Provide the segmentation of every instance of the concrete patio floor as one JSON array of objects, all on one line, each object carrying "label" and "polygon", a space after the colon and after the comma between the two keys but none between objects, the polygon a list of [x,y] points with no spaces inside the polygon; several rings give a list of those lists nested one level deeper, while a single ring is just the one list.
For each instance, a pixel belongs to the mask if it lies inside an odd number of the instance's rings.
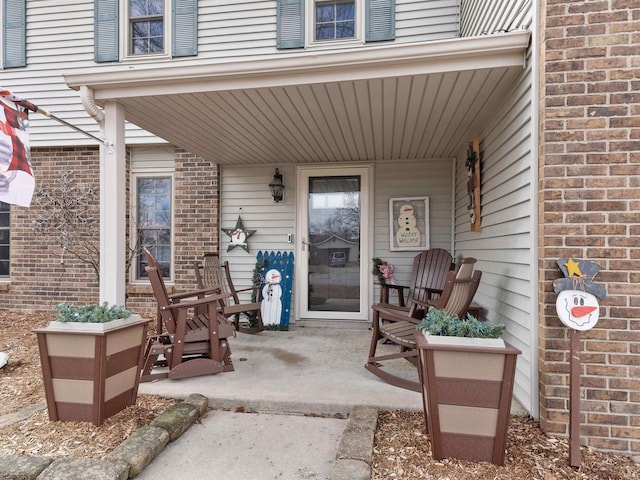
[{"label": "concrete patio floor", "polygon": [[[199,393],[208,397],[211,408],[221,409],[302,414],[347,415],[353,406],[360,405],[374,406],[382,410],[404,409],[422,410],[421,394],[392,386],[382,381],[364,369],[368,353],[371,332],[368,323],[344,322],[314,322],[306,321],[291,327],[289,331],[264,331],[254,335],[240,334],[230,340],[235,371],[180,380],[162,380],[140,385],[140,392],[182,399],[191,393]],[[402,359],[395,368],[410,378],[417,379],[417,370]],[[378,352],[390,348],[383,345]]]}]

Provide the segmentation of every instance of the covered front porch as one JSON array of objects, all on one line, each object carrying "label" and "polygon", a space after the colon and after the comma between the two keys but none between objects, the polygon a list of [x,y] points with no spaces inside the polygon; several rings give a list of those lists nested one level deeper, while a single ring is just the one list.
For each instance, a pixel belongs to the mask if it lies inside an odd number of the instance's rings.
[{"label": "covered front porch", "polygon": [[[335,312],[334,319],[358,319],[366,325],[370,305],[376,297],[368,259],[380,256],[396,264],[399,282],[407,279],[414,252],[389,249],[389,198],[434,195],[431,211],[431,246],[445,248],[458,256],[476,256],[488,282],[478,298],[490,320],[512,323],[509,340],[524,351],[520,383],[514,394],[521,393],[529,410],[536,412],[535,336],[534,293],[523,284],[517,289],[527,297],[513,303],[507,282],[513,274],[514,259],[498,257],[470,241],[469,230],[465,164],[468,142],[482,132],[489,137],[496,134],[487,127],[498,122],[495,115],[504,115],[505,99],[520,95],[518,83],[526,73],[530,32],[520,31],[495,35],[400,45],[384,45],[357,50],[288,54],[270,59],[203,64],[116,66],[66,74],[65,81],[80,91],[86,108],[102,126],[107,144],[102,148],[101,191],[102,218],[100,300],[123,304],[125,296],[124,267],[126,228],[126,163],[125,120],[133,123],[175,145],[221,166],[220,228],[232,226],[241,214],[247,228],[257,230],[250,248],[296,252],[296,282],[306,278],[305,236],[302,230],[304,171],[317,168],[330,169],[338,175],[346,168],[368,169],[367,194],[363,199],[365,224],[360,239],[361,292],[357,318]],[[223,234],[219,250],[233,262],[240,287],[248,285],[256,257],[236,249],[228,253]],[[285,175],[285,202],[274,203],[267,187],[276,167]],[[520,208],[511,211],[485,209],[483,213],[487,226],[503,224],[520,216]],[[294,287],[295,320],[304,320],[300,298],[308,296],[303,282]],[[491,229],[485,243],[507,242],[511,232],[500,227]],[[503,146],[485,144],[487,155],[507,156],[509,139],[499,138]],[[513,172],[495,170],[485,182],[503,184]],[[519,258],[517,268],[531,268],[531,258]],[[511,247],[522,248],[521,237]],[[505,117],[502,124],[514,119]]]}]

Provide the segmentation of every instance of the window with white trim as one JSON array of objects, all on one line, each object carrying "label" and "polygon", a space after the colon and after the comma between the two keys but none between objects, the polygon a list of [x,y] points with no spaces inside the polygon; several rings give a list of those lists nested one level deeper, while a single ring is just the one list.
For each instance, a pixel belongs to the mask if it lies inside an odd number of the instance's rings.
[{"label": "window with white trim", "polygon": [[357,17],[356,13],[360,9],[355,5],[361,3],[354,0],[314,0],[313,10],[314,12],[314,36],[313,41],[317,42],[324,41],[345,40],[347,39],[352,40],[357,39],[358,30],[357,28]]},{"label": "window with white trim", "polygon": [[132,241],[140,247],[140,253],[137,257],[135,268],[135,280],[140,280],[149,277],[145,271],[146,261],[141,249],[146,246],[158,261],[163,277],[168,279],[172,278],[173,237],[172,233],[173,217],[172,213],[173,195],[173,176],[164,174],[151,174],[140,173],[133,174],[135,197],[133,235]]},{"label": "window with white trim", "polygon": [[339,43],[391,41],[395,39],[395,0],[277,0],[277,22],[276,45],[278,49],[286,49],[301,48]]},{"label": "window with white trim", "polygon": [[0,201],[0,278],[8,278],[10,275],[10,205]]},{"label": "window with white trim", "polygon": [[131,166],[131,204],[129,248],[136,251],[130,270],[130,282],[135,283],[144,283],[148,276],[145,270],[146,260],[142,248],[147,247],[158,261],[164,278],[171,282],[173,278],[174,231],[173,218],[175,191],[175,149],[171,146],[140,146],[131,148],[130,156]]},{"label": "window with white trim", "polygon": [[94,58],[96,62],[113,62],[151,56],[177,57],[197,55],[198,33],[198,0],[101,0],[94,2]]},{"label": "window with white trim", "polygon": [[165,0],[128,0],[128,6],[127,17],[128,23],[127,27],[128,33],[128,55],[136,55],[163,54],[166,52],[165,46],[165,17],[166,11],[165,4]]}]

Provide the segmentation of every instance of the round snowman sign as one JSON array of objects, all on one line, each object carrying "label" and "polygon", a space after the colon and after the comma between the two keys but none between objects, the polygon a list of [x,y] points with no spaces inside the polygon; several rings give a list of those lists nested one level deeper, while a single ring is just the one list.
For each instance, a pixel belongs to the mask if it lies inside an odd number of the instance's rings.
[{"label": "round snowman sign", "polygon": [[566,326],[575,330],[584,331],[592,329],[597,323],[599,316],[599,305],[598,298],[605,299],[605,289],[592,281],[599,270],[599,265],[592,261],[569,258],[560,258],[557,263],[565,277],[554,280],[554,290],[558,295],[556,302],[556,311],[561,322]]}]

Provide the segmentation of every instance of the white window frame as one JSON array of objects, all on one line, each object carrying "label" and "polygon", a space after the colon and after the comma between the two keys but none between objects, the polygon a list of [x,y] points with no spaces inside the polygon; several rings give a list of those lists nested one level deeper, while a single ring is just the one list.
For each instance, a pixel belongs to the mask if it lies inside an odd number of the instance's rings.
[{"label": "white window frame", "polygon": [[355,5],[355,37],[348,39],[320,40],[315,40],[315,28],[316,24],[315,17],[315,5],[319,0],[306,0],[306,46],[316,48],[342,46],[350,46],[364,44],[365,12],[365,0],[353,0]]},{"label": "white window frame", "polygon": [[[171,226],[170,242],[171,248],[170,271],[171,273],[169,278],[165,278],[165,283],[170,284],[174,283],[175,267],[175,191],[175,172],[174,168],[164,168],[154,169],[144,168],[132,169],[131,176],[131,214],[129,243],[135,245],[137,242],[137,228],[138,220],[137,216],[138,210],[138,197],[137,180],[140,178],[165,178],[169,177],[171,180]],[[137,258],[131,265],[129,276],[130,284],[149,284],[148,278],[137,278]]]},{"label": "white window frame", "polygon": [[120,1],[120,30],[122,33],[120,36],[120,58],[127,60],[145,60],[150,58],[157,59],[171,58],[172,19],[171,0],[164,0],[164,15],[163,19],[164,25],[164,53],[136,54],[131,53],[131,31],[129,17],[129,0]]}]

